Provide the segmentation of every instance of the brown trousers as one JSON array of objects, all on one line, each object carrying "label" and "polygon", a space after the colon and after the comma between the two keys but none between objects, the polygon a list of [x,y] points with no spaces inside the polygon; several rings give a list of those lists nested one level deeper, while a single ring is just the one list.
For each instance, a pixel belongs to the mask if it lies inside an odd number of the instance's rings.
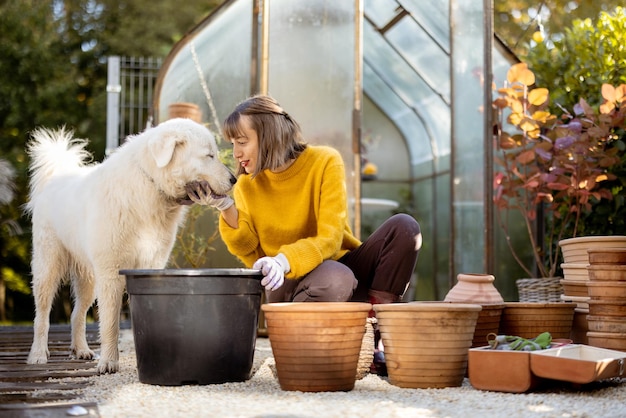
[{"label": "brown trousers", "polygon": [[414,218],[406,214],[398,214],[392,216],[375,231],[361,246],[345,255],[337,261],[326,260],[307,275],[299,279],[286,280],[282,287],[274,291],[266,291],[267,302],[306,302],[315,301],[319,302],[368,301],[368,294],[372,289],[376,295],[389,295],[398,299],[403,295],[409,283],[416,264],[422,241],[420,227]]}]

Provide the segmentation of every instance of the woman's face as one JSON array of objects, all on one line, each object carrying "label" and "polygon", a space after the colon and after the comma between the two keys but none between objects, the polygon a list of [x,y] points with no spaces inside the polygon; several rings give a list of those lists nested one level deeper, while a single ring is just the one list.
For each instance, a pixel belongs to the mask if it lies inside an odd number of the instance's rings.
[{"label": "woman's face", "polygon": [[254,173],[256,167],[258,163],[257,159],[259,148],[258,136],[255,130],[250,127],[250,122],[248,116],[242,115],[240,119],[242,133],[242,136],[232,139],[233,149],[233,156],[245,171],[248,174]]}]

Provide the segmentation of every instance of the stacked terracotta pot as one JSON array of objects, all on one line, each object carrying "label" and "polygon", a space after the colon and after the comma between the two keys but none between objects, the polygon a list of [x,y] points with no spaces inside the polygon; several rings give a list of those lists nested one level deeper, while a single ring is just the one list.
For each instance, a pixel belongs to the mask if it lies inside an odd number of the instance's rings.
[{"label": "stacked terracotta pot", "polygon": [[565,294],[560,298],[567,302],[575,302],[577,306],[574,316],[571,339],[577,344],[588,344],[587,334],[588,330],[587,316],[589,312],[589,296],[587,286],[589,279],[588,267],[589,263],[589,250],[599,250],[611,248],[626,248],[626,236],[582,236],[563,240],[559,242],[564,261],[561,265],[564,277],[561,281]]},{"label": "stacked terracotta pot", "polygon": [[590,281],[586,284],[590,298],[589,302],[588,329],[587,335],[589,344],[598,347],[626,351],[626,247],[620,248],[592,249],[588,250],[589,260],[588,272]]}]

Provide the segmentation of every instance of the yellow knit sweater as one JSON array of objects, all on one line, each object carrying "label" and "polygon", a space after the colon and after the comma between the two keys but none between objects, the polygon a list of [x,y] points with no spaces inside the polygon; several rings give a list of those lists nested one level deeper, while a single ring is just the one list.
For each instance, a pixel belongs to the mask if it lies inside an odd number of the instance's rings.
[{"label": "yellow knit sweater", "polygon": [[248,175],[240,175],[234,189],[233,196],[239,213],[238,228],[232,228],[220,217],[219,230],[228,250],[242,261],[246,267],[251,267],[258,258],[283,253],[289,261],[291,270],[285,277],[294,279],[304,276],[327,259],[338,259],[350,250],[357,248],[361,243],[352,233],[348,222],[347,199],[344,163],[338,151],[330,147],[309,145],[288,169],[277,174],[265,169],[253,179]]}]

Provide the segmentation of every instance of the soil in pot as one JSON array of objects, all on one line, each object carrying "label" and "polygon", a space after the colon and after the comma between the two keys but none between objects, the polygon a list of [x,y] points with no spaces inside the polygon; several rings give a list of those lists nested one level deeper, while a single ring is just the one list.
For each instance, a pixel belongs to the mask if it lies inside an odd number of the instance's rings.
[{"label": "soil in pot", "polygon": [[276,365],[276,372],[281,389],[288,391],[319,392],[328,391],[349,391],[354,388],[358,363],[364,337],[366,321],[372,305],[368,303],[348,302],[293,302],[289,303],[273,303],[263,304],[261,308],[265,316],[269,338]]},{"label": "soil in pot", "polygon": [[252,368],[262,288],[260,284],[262,276],[258,270],[236,269],[165,269],[161,270],[123,270],[119,273],[125,275],[129,296],[132,327],[135,344],[139,380],[143,383],[170,386],[190,384],[211,384],[249,380]]}]

